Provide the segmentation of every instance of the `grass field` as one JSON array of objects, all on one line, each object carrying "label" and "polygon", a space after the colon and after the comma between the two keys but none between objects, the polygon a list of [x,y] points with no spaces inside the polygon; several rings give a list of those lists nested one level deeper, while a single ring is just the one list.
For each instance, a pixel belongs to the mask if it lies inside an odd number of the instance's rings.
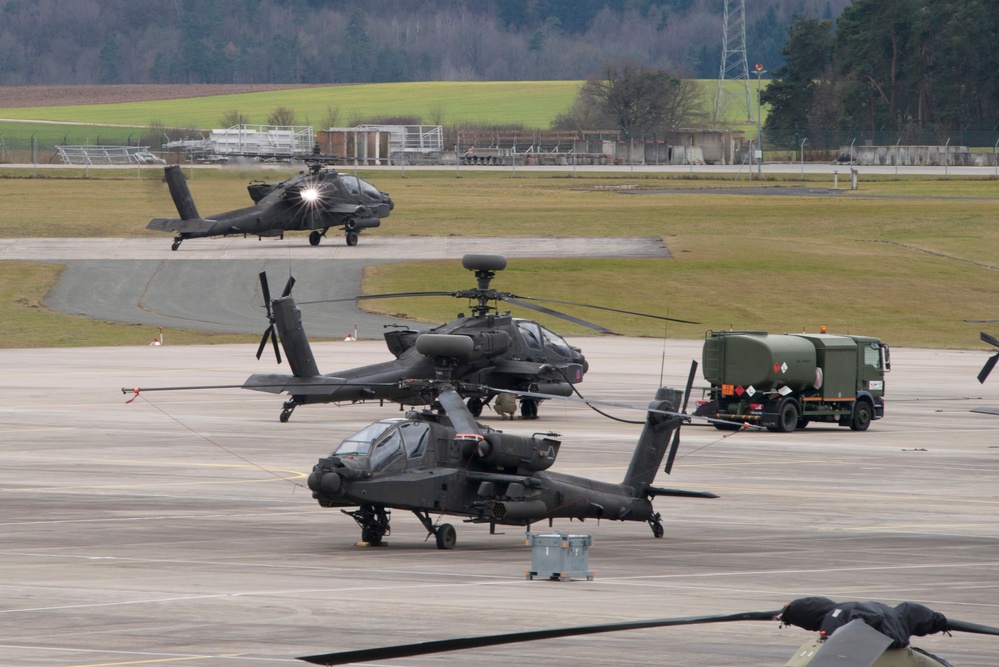
[{"label": "grass field", "polygon": [[[830,198],[714,194],[711,187],[747,186],[748,182],[605,174],[574,178],[567,174],[462,171],[460,179],[452,172],[407,170],[405,177],[396,171],[360,172],[394,195],[396,211],[375,234],[400,239],[413,235],[593,236],[646,235],[661,237],[674,256],[674,260],[513,260],[495,286],[528,295],[598,304],[700,321],[701,325],[669,324],[584,310],[566,310],[626,334],[697,338],[706,330],[733,327],[775,331],[828,330],[876,335],[896,345],[964,348],[977,346],[978,326],[963,320],[999,315],[999,232],[993,222],[999,197],[997,181],[946,179],[863,180],[860,190]],[[7,178],[0,190],[0,214],[4,236],[151,236],[144,226],[151,217],[172,214],[172,203],[158,171],[125,171],[112,178]],[[132,327],[77,322],[72,340],[45,331],[66,331],[65,316],[48,313],[38,305],[55,276],[50,270],[24,275],[21,263],[4,263],[0,269],[5,311],[0,329],[0,345],[8,347],[74,344],[135,344]],[[364,288],[368,292],[453,289],[468,287],[471,279],[458,262],[383,266],[369,271]],[[286,177],[287,171],[198,170],[190,186],[201,210],[211,213],[248,204],[245,185],[250,178]],[[402,313],[437,322],[450,319],[461,305],[448,300],[378,301],[383,312]],[[561,321],[547,321],[556,330],[570,334],[587,333]],[[767,181],[769,187],[798,186],[797,179]],[[631,188],[666,190],[661,194],[625,194]],[[703,194],[669,193],[678,188],[702,188]],[[201,342],[220,339],[192,334],[186,339]]]},{"label": "grass field", "polygon": [[[0,118],[25,120],[30,122],[0,121],[0,135],[8,140],[9,147],[28,148],[33,137],[43,146],[101,144],[134,144],[147,135],[151,125],[182,129],[203,130],[221,127],[221,116],[230,110],[239,110],[249,124],[265,124],[268,115],[279,106],[294,109],[299,124],[321,129],[329,107],[340,109],[340,126],[351,126],[379,118],[418,117],[425,123],[440,123],[450,127],[468,124],[520,126],[531,129],[548,129],[556,116],[572,105],[582,81],[523,81],[519,82],[427,82],[331,86],[182,99],[108,104],[14,108],[0,108]],[[698,82],[703,91],[706,118],[712,115],[717,94],[717,80],[703,80]],[[729,104],[725,125],[740,128],[746,125],[745,110]],[[730,88],[738,86],[738,82],[726,82]]]}]

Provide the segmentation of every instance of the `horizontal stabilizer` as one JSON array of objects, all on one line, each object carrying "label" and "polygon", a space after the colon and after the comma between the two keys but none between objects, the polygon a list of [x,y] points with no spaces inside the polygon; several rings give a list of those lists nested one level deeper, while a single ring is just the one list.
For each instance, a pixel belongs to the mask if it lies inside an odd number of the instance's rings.
[{"label": "horizontal stabilizer", "polygon": [[185,220],[177,218],[153,218],[147,226],[147,229],[169,232],[186,233],[208,232],[216,223],[216,221],[207,219],[189,219]]},{"label": "horizontal stabilizer", "polygon": [[253,374],[243,383],[243,388],[277,394],[286,392],[297,395],[330,395],[333,391],[348,385],[348,380],[326,376],[305,377],[301,378],[285,374]]},{"label": "horizontal stabilizer", "polygon": [[651,497],[662,496],[685,497],[710,498],[718,498],[719,496],[711,492],[706,492],[680,489],[676,489],[657,487],[648,487],[647,494]]}]

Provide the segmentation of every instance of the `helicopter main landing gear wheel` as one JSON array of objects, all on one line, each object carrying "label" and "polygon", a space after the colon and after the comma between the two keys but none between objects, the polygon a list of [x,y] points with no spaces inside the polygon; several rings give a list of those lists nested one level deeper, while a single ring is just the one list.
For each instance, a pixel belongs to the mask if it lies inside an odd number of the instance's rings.
[{"label": "helicopter main landing gear wheel", "polygon": [[181,236],[175,237],[171,246],[171,251],[177,251],[185,237]]},{"label": "helicopter main landing gear wheel", "polygon": [[318,246],[325,232],[321,232],[317,230],[315,230],[310,233],[308,238],[310,245],[314,246]]},{"label": "helicopter main landing gear wheel", "polygon": [[660,513],[656,513],[651,517],[649,518],[648,522],[652,530],[653,536],[658,539],[662,538],[664,534],[664,528],[661,521],[661,517]]},{"label": "helicopter main landing gear wheel", "polygon": [[352,247],[357,245],[358,241],[358,236],[357,232],[353,231],[346,231],[346,244]]},{"label": "helicopter main landing gear wheel", "polygon": [[456,530],[452,525],[447,523],[435,526],[433,521],[427,512],[421,512],[414,510],[414,513],[428,532],[435,537],[437,548],[441,550],[450,550],[454,549],[456,542]]},{"label": "helicopter main landing gear wheel", "polygon": [[340,510],[345,514],[352,517],[361,528],[361,541],[370,546],[381,546],[385,536],[390,534],[390,512],[383,507],[371,505],[363,505],[357,510]]},{"label": "helicopter main landing gear wheel", "polygon": [[538,415],[538,400],[530,398],[526,398],[521,401],[521,414],[524,419],[537,419]]}]

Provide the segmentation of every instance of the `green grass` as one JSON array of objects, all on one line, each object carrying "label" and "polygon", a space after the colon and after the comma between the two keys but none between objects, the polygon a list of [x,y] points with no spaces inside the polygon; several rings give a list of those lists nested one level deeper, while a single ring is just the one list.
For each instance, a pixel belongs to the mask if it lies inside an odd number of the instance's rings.
[{"label": "green grass", "polygon": [[[977,346],[978,326],[963,320],[999,316],[999,233],[994,224],[999,182],[985,179],[863,178],[860,191],[831,198],[718,195],[709,188],[750,186],[747,181],[690,179],[681,176],[606,174],[573,178],[567,173],[484,172],[465,169],[457,179],[451,171],[359,172],[393,195],[397,209],[373,235],[403,240],[408,236],[651,236],[663,239],[674,260],[512,260],[493,286],[526,295],[602,305],[695,320],[701,325],[671,324],[584,309],[566,308],[572,314],[627,334],[697,338],[706,330],[733,327],[785,332],[819,329],[876,335],[896,345],[964,348]],[[7,178],[0,189],[0,213],[4,236],[158,236],[144,228],[151,217],[173,214],[173,206],[159,171],[123,171],[92,178]],[[50,273],[9,276],[20,263],[6,263],[0,269],[5,308],[0,344],[9,347],[73,344],[135,344],[134,327],[100,323],[99,343],[65,342],[65,315],[41,314],[40,301],[56,277]],[[379,266],[368,271],[364,287],[367,292],[461,289],[472,286],[472,277],[456,261]],[[245,185],[252,178],[282,178],[288,171],[214,170],[198,170],[190,186],[201,211],[212,213],[248,204]],[[437,323],[468,307],[448,298],[369,302],[387,313],[403,313]],[[587,333],[571,324],[542,318],[553,329],[570,334]],[[662,194],[622,194],[621,186],[667,190]],[[778,188],[800,185],[797,178],[771,179],[764,185]],[[677,188],[707,189],[702,195],[669,193]],[[878,193],[902,198],[864,199],[859,196]],[[831,186],[827,178],[812,177],[808,184]],[[138,338],[140,343],[150,335],[147,327]]]},{"label": "green grass", "polygon": [[339,108],[341,125],[347,125],[351,119],[369,119],[374,117],[415,116],[427,119],[441,112],[447,125],[469,123],[516,124],[528,127],[547,128],[551,120],[571,104],[582,82],[578,81],[540,81],[536,82],[431,82],[349,85],[298,89],[186,99],[101,105],[0,109],[0,116],[5,118],[100,124],[134,125],[144,127],[155,121],[168,127],[219,128],[219,118],[230,109],[239,110],[250,124],[265,124],[267,116],[279,105],[293,109],[300,124],[317,124],[326,116],[328,107]]}]

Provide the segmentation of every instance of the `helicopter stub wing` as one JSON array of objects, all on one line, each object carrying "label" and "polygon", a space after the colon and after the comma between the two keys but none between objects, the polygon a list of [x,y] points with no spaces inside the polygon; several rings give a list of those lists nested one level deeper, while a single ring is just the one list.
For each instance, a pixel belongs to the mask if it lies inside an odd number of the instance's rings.
[{"label": "helicopter stub wing", "polygon": [[809,667],[872,667],[892,642],[892,639],[869,626],[862,620],[856,619],[834,632],[825,642],[809,663]]},{"label": "helicopter stub wing", "polygon": [[147,224],[147,229],[159,231],[183,233],[187,233],[208,232],[218,222],[214,220],[198,218],[194,219],[166,218],[154,218]]}]

